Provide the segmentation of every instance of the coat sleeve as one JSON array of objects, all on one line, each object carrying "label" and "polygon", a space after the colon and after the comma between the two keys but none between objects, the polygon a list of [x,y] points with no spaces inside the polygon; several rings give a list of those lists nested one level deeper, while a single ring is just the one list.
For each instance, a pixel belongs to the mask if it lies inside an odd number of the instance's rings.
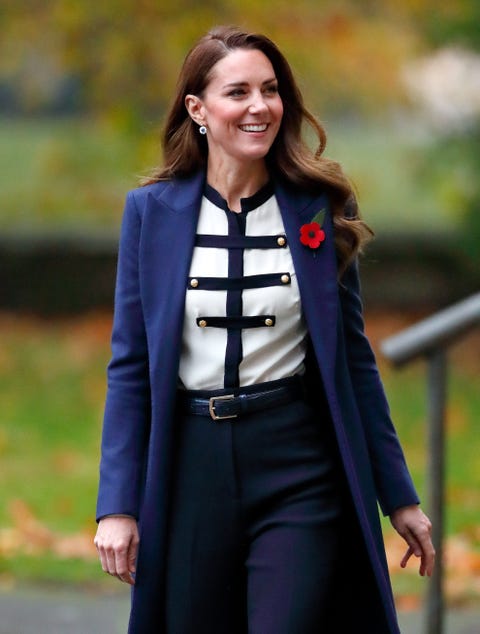
[{"label": "coat sleeve", "polygon": [[389,408],[377,367],[375,357],[364,331],[364,323],[358,271],[358,262],[354,262],[343,275],[340,286],[340,300],[347,361],[353,390],[363,426],[371,461],[378,499],[383,512],[386,516],[397,508],[418,503],[419,500],[409,473],[400,443],[390,416]]},{"label": "coat sleeve", "polygon": [[106,515],[115,514],[125,514],[138,517],[141,491],[150,421],[150,390],[147,343],[140,293],[139,272],[139,247],[141,232],[141,218],[135,204],[134,194],[130,192],[127,196],[121,230],[117,268],[112,339],[112,355],[107,372],[107,392],[102,437],[99,489],[97,507],[97,520]]}]

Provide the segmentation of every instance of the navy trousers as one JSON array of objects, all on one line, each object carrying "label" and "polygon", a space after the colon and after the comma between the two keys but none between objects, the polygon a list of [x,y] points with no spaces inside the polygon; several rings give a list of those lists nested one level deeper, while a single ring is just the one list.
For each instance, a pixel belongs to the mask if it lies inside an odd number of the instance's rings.
[{"label": "navy trousers", "polygon": [[208,417],[186,414],[178,419],[166,576],[166,634],[316,634],[333,631],[328,622],[342,546],[341,529],[344,507],[341,480],[327,430],[329,422],[303,399],[292,403],[235,419],[215,422]]}]

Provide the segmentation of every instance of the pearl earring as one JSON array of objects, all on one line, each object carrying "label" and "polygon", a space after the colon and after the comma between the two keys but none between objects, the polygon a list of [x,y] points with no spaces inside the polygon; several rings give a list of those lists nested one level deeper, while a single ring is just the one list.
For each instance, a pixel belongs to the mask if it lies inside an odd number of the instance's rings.
[{"label": "pearl earring", "polygon": [[201,125],[199,128],[199,133],[203,135],[206,135],[207,133],[207,129],[205,125]]}]

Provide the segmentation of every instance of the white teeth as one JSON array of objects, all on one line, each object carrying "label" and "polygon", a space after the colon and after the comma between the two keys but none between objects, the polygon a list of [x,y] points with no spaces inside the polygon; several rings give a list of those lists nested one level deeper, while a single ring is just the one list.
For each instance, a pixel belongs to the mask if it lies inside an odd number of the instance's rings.
[{"label": "white teeth", "polygon": [[239,126],[241,130],[248,132],[262,132],[266,130],[267,128],[267,124],[246,124],[248,125],[243,125]]}]

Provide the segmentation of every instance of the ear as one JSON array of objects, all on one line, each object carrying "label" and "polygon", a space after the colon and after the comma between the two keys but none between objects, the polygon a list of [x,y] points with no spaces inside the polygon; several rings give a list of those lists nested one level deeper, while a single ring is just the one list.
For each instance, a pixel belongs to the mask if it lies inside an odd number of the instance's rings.
[{"label": "ear", "polygon": [[185,106],[189,114],[193,121],[199,125],[203,125],[205,122],[205,111],[202,100],[196,95],[188,94],[185,98]]}]

